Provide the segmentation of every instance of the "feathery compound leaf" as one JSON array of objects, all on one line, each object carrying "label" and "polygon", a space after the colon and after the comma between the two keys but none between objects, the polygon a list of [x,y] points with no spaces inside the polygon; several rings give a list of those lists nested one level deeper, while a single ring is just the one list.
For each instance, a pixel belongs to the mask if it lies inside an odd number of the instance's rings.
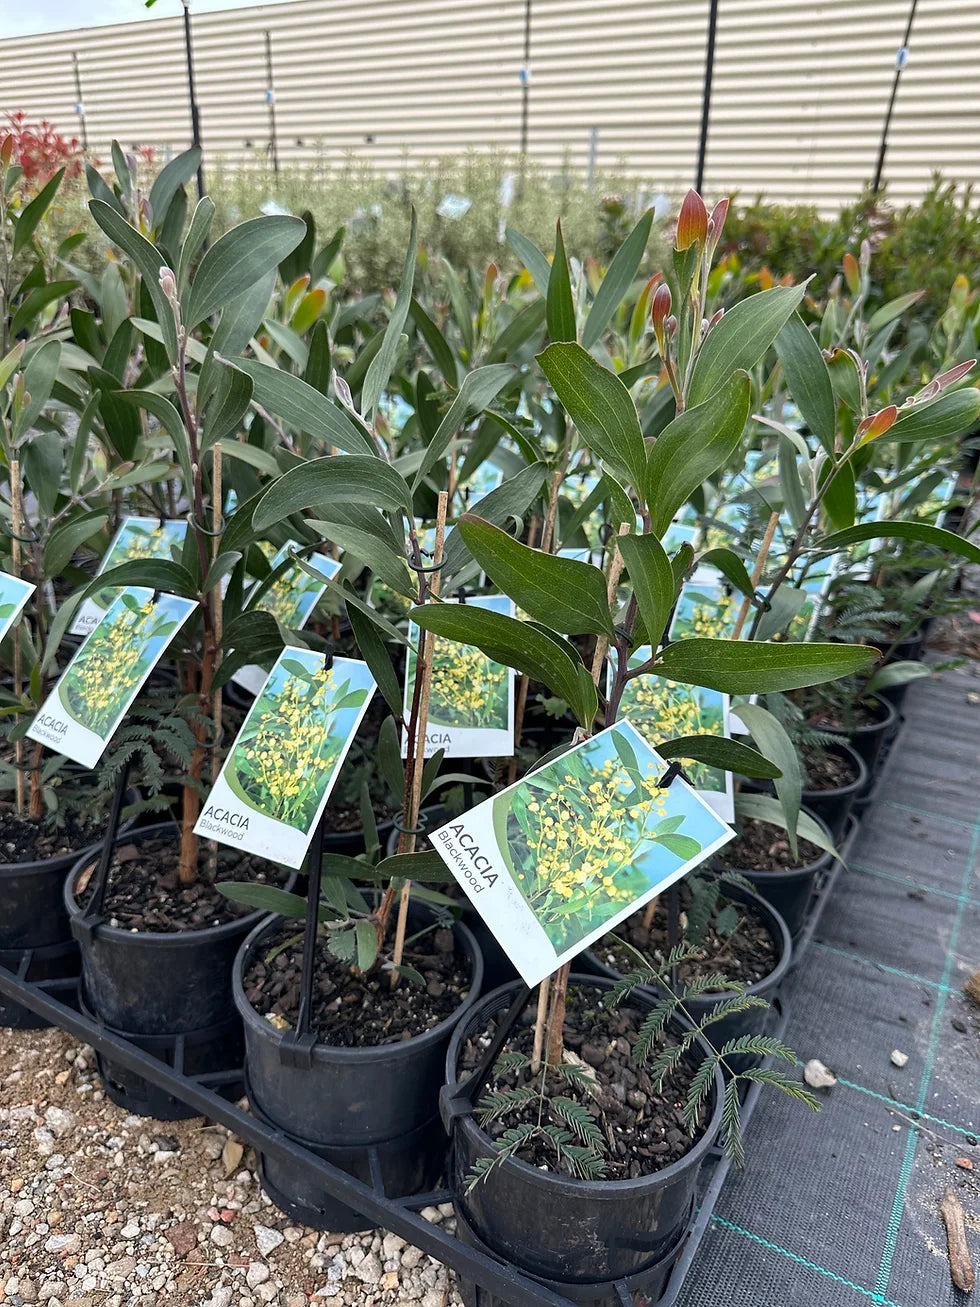
[{"label": "feathery compound leaf", "polygon": [[645,1062],[649,1056],[655,1041],[678,1006],[680,1001],[677,996],[671,994],[657,1003],[646,1015],[640,1029],[634,1051],[634,1058],[639,1062]]},{"label": "feathery compound leaf", "polygon": [[740,1104],[738,1090],[738,1078],[733,1078],[726,1087],[723,1103],[721,1134],[720,1142],[723,1149],[734,1167],[741,1168],[744,1164],[744,1147],[741,1131]]},{"label": "feathery compound leaf", "polygon": [[537,1099],[539,1090],[533,1086],[522,1086],[514,1089],[497,1091],[485,1095],[480,1101],[477,1111],[478,1118],[484,1127],[514,1109],[519,1108]]},{"label": "feathery compound leaf", "polygon": [[693,1129],[699,1121],[703,1104],[713,1083],[717,1066],[717,1057],[709,1056],[704,1059],[691,1081],[683,1109],[684,1118],[689,1129]]},{"label": "feathery compound leaf", "polygon": [[597,1123],[585,1105],[562,1095],[550,1099],[550,1108],[560,1119],[566,1123],[583,1145],[593,1149],[601,1148],[603,1140],[603,1134]]}]

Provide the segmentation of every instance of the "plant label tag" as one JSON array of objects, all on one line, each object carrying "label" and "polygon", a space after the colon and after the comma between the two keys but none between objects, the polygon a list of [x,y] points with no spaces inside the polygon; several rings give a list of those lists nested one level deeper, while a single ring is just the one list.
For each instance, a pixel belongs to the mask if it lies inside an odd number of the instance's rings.
[{"label": "plant label tag", "polygon": [[[271,561],[273,571],[286,564],[280,573],[256,599],[249,599],[249,609],[271,613],[285,628],[296,630],[303,628],[327,587],[326,579],[320,581],[295,563],[288,563],[289,550],[301,548],[298,542],[290,541],[276,552]],[[230,678],[254,696],[259,694],[266,681],[268,673],[260,666],[249,664],[240,669]],[[332,579],[340,569],[340,562],[322,554],[313,554],[309,560],[310,566],[323,573],[324,578]]]},{"label": "plant label tag", "polygon": [[295,869],[302,867],[314,832],[377,685],[365,662],[339,657],[326,669],[323,654],[288,645],[281,653],[253,705],[204,804],[194,833]]},{"label": "plant label tag", "polygon": [[[674,682],[656,674],[644,674],[627,681],[620,704],[620,711],[636,728],[651,747],[666,739],[699,734],[713,734],[730,739],[730,696],[721,692]],[[724,822],[731,823],[734,819],[734,785],[732,773],[704,763],[684,761],[684,770],[696,791]],[[631,668],[647,662],[653,655],[648,645],[638,647],[628,660]],[[612,667],[607,663],[607,696],[612,686]]]},{"label": "plant label tag", "polygon": [[679,777],[662,790],[657,783],[668,767],[628,720],[610,727],[433,832],[430,841],[527,984],[533,987],[733,839],[736,833]]},{"label": "plant label tag", "polygon": [[[172,548],[182,549],[188,525],[184,520],[164,520],[148,517],[130,516],[123,520],[98,568],[98,575],[127,561],[150,558],[170,560]],[[119,591],[109,588],[89,597],[80,605],[68,633],[75,636],[87,636],[103,618]]]},{"label": "plant label tag", "polygon": [[4,638],[17,620],[32,593],[36,589],[35,585],[8,574],[0,572],[0,641]]},{"label": "plant label tag", "polygon": [[26,735],[87,768],[95,767],[126,712],[174,637],[197,606],[194,600],[134,587],[119,591],[101,620],[82,643],[44,703]]},{"label": "plant label tag", "polygon": [[730,639],[735,628],[741,603],[740,598],[727,590],[720,575],[712,568],[699,568],[691,580],[682,586],[669,631],[670,641],[700,637]]},{"label": "plant label tag", "polygon": [[[447,758],[510,757],[514,752],[514,670],[494,661],[479,649],[437,636],[432,636],[432,675],[426,729],[425,758],[443,749]],[[482,608],[510,616],[514,616],[514,604],[505,596],[476,596],[466,600],[466,607]],[[409,721],[415,688],[417,658],[414,647],[408,650],[404,700],[404,718]],[[423,633],[411,622],[408,636],[412,646],[418,645]],[[402,730],[402,758],[407,756],[408,734]]]}]

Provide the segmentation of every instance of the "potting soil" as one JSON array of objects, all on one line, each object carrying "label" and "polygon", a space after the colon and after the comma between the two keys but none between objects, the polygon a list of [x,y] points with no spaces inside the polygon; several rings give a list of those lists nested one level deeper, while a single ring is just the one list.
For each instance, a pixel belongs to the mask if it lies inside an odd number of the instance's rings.
[{"label": "potting soil", "polygon": [[947,1188],[955,1191],[965,1211],[967,1240],[974,1266],[980,1266],[980,1009],[963,991],[964,981],[980,968],[980,665],[975,664],[911,686],[905,704],[906,723],[893,749],[813,942],[783,989],[790,1015],[786,1038],[804,1063],[816,1057],[838,1075],[837,1086],[819,1093],[824,1107],[818,1115],[767,1089],[747,1130],[747,1167],[728,1177],[702,1245],[676,1307],[855,1307],[952,1307],[967,1300],[952,1284],[939,1204]]}]

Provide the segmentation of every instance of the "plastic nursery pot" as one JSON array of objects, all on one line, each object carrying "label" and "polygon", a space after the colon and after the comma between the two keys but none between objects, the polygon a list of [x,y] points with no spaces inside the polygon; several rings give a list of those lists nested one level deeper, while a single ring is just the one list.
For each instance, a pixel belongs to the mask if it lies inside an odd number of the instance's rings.
[{"label": "plastic nursery pot", "polygon": [[[804,926],[808,908],[821,876],[833,865],[834,858],[831,853],[821,851],[820,856],[811,863],[797,867],[763,871],[733,866],[716,856],[710,864],[713,871],[722,876],[727,872],[733,872],[750,883],[758,895],[773,907],[783,919],[794,940]],[[801,810],[811,816],[830,835],[826,823],[804,806]]]},{"label": "plastic nursery pot", "polygon": [[[454,1029],[475,1004],[482,982],[484,963],[472,933],[459,921],[452,926],[459,948],[471,967],[471,990],[455,1012],[429,1031],[397,1043],[368,1047],[336,1047],[318,1041],[313,1045],[308,1065],[294,1065],[284,1050],[286,1035],[253,1009],[245,994],[244,977],[253,958],[279,926],[280,918],[267,917],[242,945],[234,965],[233,987],[234,1003],[244,1023],[249,1100],[257,1115],[344,1170],[370,1183],[372,1151],[390,1198],[431,1189],[442,1172],[447,1142],[437,1115],[446,1053]],[[371,1228],[372,1222],[333,1198],[318,1185],[271,1159],[260,1159],[270,1195],[288,1213],[320,1228],[346,1232]],[[423,928],[434,920],[433,910],[423,902],[412,900],[409,910],[409,931]]]},{"label": "plastic nursery pot", "polygon": [[878,758],[884,745],[889,741],[898,727],[897,713],[893,705],[880,695],[874,694],[865,701],[873,707],[878,720],[851,728],[820,724],[820,730],[846,739],[865,762],[869,774],[865,784],[870,786]]},{"label": "plastic nursery pot", "polygon": [[[559,1283],[588,1284],[633,1276],[679,1250],[693,1209],[700,1170],[720,1128],[724,1081],[717,1068],[704,1133],[684,1157],[661,1170],[636,1179],[585,1181],[542,1170],[511,1156],[497,1165],[468,1193],[468,1177],[476,1161],[496,1157],[496,1146],[471,1115],[458,1116],[452,1124],[450,1180],[457,1212],[475,1236],[492,1251],[534,1277]],[[492,1018],[510,1007],[518,987],[510,984],[489,994],[458,1026],[447,1055],[446,1074],[450,1086],[458,1082],[464,1042],[485,1032]],[[598,976],[572,975],[570,985],[610,990],[614,982]],[[652,1006],[650,996],[634,993],[628,1005],[642,1009]],[[709,1050],[699,1041],[703,1057]]]},{"label": "plastic nursery pot", "polygon": [[[723,892],[726,898],[747,908],[764,923],[775,945],[776,963],[768,975],[744,989],[743,993],[773,1002],[792,963],[792,939],[787,925],[775,908],[756,893],[738,885],[726,885]],[[767,1033],[773,1028],[778,1015],[775,1008],[750,1008],[721,1019],[710,1026],[707,1039],[716,1048],[741,1035]],[[685,1007],[696,1022],[709,1015],[720,1002],[735,997],[735,991],[727,990],[684,998]],[[596,950],[592,948],[583,955],[583,969],[614,981],[621,978],[621,972],[602,960]],[[750,1056],[728,1058],[731,1070],[739,1072],[757,1063],[760,1059]],[[663,996],[655,988],[644,988],[640,992],[649,994],[653,1003]]]},{"label": "plastic nursery pot", "polygon": [[[846,831],[847,821],[857,798],[865,790],[868,780],[868,769],[861,755],[844,739],[840,739],[835,743],[827,746],[825,752],[845,760],[853,771],[855,779],[846,785],[826,789],[804,788],[802,792],[802,804],[826,825],[836,846]],[[741,781],[743,789],[748,791],[775,794],[773,783],[746,778]]]},{"label": "plastic nursery pot", "polygon": [[[75,896],[75,884],[92,859],[88,856],[79,859],[64,885],[64,903],[81,948],[83,985],[87,1001],[96,1016],[115,1030],[139,1036],[165,1036],[186,1035],[224,1026],[232,1009],[232,968],[239,945],[263,916],[256,911],[228,923],[199,930],[161,933],[123,930],[101,922],[90,932],[77,929],[83,911]],[[116,841],[135,844],[162,837],[174,839],[176,861],[179,830],[174,823],[162,823],[123,834]]]},{"label": "plastic nursery pot", "polygon": [[[38,983],[77,977],[79,964],[78,946],[73,939],[66,942],[37,949],[5,951],[0,949],[0,966],[27,981]],[[49,1022],[18,1002],[0,993],[0,1027],[12,1029],[40,1029],[50,1026]]]}]

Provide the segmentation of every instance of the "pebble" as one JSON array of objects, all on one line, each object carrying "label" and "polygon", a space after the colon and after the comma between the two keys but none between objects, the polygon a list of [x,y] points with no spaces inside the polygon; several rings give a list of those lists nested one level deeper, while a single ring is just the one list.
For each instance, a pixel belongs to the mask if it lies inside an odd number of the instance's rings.
[{"label": "pebble", "polygon": [[890,1055],[890,1060],[893,1065],[899,1068],[905,1067],[909,1060],[909,1055],[895,1048]]},{"label": "pebble", "polygon": [[57,1139],[61,1139],[75,1128],[76,1118],[72,1112],[52,1105],[44,1113],[45,1124]]},{"label": "pebble", "polygon": [[261,1255],[265,1257],[270,1254],[284,1242],[283,1233],[262,1224],[256,1224],[254,1229],[256,1245]]},{"label": "pebble", "polygon": [[256,1288],[269,1280],[271,1273],[267,1265],[261,1262],[252,1262],[249,1266],[246,1275],[246,1282],[250,1288]]},{"label": "pebble", "polygon": [[235,1237],[231,1230],[226,1226],[222,1224],[218,1224],[212,1227],[210,1234],[210,1239],[211,1243],[220,1248],[227,1248],[232,1246],[235,1241]]}]

